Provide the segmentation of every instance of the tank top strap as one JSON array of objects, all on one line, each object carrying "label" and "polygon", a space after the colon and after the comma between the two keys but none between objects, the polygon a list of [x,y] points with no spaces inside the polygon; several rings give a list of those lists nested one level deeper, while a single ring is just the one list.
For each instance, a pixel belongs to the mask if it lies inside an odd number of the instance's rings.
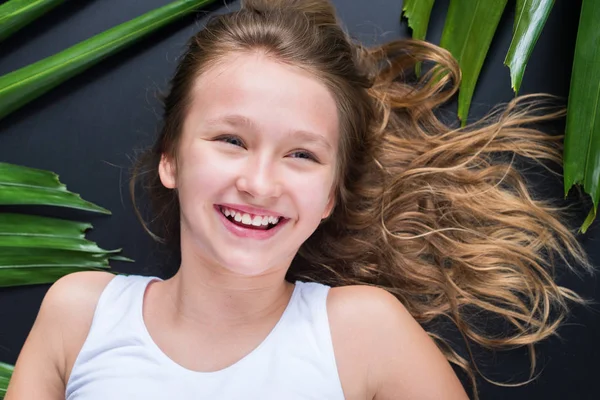
[{"label": "tank top strap", "polygon": [[86,342],[101,342],[105,335],[109,335],[117,329],[121,331],[131,332],[140,328],[134,325],[136,321],[135,316],[137,307],[141,307],[144,291],[148,282],[151,280],[161,278],[137,275],[116,275],[105,287],[98,300],[91,325]]},{"label": "tank top strap", "polygon": [[318,283],[310,282],[296,281],[295,284],[299,286],[298,291],[297,300],[293,305],[296,310],[301,313],[304,318],[307,318],[317,325],[321,325],[326,322],[325,326],[320,326],[320,328],[328,327],[326,303],[330,287],[326,285]]},{"label": "tank top strap", "polygon": [[313,320],[311,325],[315,330],[315,336],[318,341],[319,348],[328,355],[329,359],[335,364],[335,359],[333,351],[333,346],[330,329],[327,307],[327,300],[330,289],[330,286],[319,283],[311,282],[303,282],[299,281],[295,283],[301,285],[301,289],[298,298],[297,306],[302,310],[304,319]]},{"label": "tank top strap", "polygon": [[335,357],[327,309],[327,299],[331,287],[320,283],[297,281],[295,283],[298,287],[298,292],[295,301],[291,304],[290,315],[285,320],[285,335],[281,336],[282,341],[277,345],[282,348],[289,347],[290,359],[305,357],[318,361],[319,367],[314,369],[319,371],[319,376],[314,378],[315,385],[319,382],[323,383],[319,388],[324,398],[344,398]]}]

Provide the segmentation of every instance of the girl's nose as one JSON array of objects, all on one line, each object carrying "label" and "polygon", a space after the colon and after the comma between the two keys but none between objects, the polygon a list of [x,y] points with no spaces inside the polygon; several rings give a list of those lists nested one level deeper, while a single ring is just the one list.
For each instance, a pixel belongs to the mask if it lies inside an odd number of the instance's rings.
[{"label": "girl's nose", "polygon": [[281,196],[282,186],[278,177],[274,166],[269,162],[256,159],[250,161],[242,170],[237,180],[236,185],[239,191],[245,192],[255,198],[260,198],[265,199],[277,197]]}]

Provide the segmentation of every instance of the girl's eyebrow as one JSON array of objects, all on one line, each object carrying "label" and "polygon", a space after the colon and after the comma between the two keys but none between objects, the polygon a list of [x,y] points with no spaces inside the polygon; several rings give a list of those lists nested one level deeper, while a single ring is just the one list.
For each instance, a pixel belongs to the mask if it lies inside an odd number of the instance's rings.
[{"label": "girl's eyebrow", "polygon": [[256,124],[249,118],[245,116],[236,114],[225,114],[209,119],[203,123],[204,125],[209,127],[222,124],[225,124],[237,127],[243,127],[256,128]]},{"label": "girl's eyebrow", "polygon": [[288,134],[295,139],[299,139],[305,142],[309,142],[323,147],[329,150],[333,150],[329,142],[322,135],[314,133],[309,131],[303,130],[294,130]]},{"label": "girl's eyebrow", "polygon": [[[234,127],[245,127],[256,130],[258,125],[251,119],[245,116],[237,114],[227,114],[206,120],[203,125],[207,127],[212,127],[224,124]],[[303,141],[310,142],[332,151],[332,147],[328,140],[323,135],[305,130],[291,130],[288,134],[289,138],[299,139]]]}]

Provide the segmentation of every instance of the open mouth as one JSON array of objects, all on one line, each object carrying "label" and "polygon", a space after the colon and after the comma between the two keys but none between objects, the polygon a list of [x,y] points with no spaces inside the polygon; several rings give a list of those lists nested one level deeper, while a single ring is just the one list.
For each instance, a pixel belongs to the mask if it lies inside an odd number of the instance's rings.
[{"label": "open mouth", "polygon": [[217,206],[220,211],[225,217],[228,220],[234,225],[248,229],[255,230],[261,230],[266,231],[274,228],[283,221],[286,219],[282,217],[269,216],[255,215],[228,208],[221,206]]}]

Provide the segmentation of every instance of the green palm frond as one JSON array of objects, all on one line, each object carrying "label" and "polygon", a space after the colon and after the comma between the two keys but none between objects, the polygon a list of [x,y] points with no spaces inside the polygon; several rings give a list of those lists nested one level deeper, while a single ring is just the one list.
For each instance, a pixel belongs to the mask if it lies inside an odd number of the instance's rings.
[{"label": "green palm frond", "polygon": [[0,362],[0,399],[3,399],[6,393],[9,381],[12,375],[14,368],[14,366],[4,363]]},{"label": "green palm frond", "polygon": [[57,175],[53,172],[25,167],[7,163],[0,162],[0,205],[43,205],[74,208],[86,211],[110,214],[110,211],[89,202],[82,200],[80,196],[67,190],[65,185],[60,183]]},{"label": "green palm frond", "polygon": [[0,42],[49,11],[65,1],[66,0],[10,0],[0,6]]},{"label": "green palm frond", "polygon": [[464,127],[466,123],[472,98],[479,75],[497,27],[508,0],[451,0],[443,31],[440,45],[451,52],[458,62],[462,72],[462,78],[459,90],[458,107],[458,116]]},{"label": "green palm frond", "polygon": [[[596,0],[583,0],[579,25],[569,94],[564,154],[564,190],[566,196],[573,185],[582,183],[585,192],[591,195],[593,207],[581,228],[584,233],[595,218],[600,200],[600,30],[597,25],[600,20],[600,2]],[[459,97],[458,115],[463,125],[466,124],[471,100],[480,71],[506,4],[506,0],[451,0],[440,45],[450,51],[459,63],[462,75]],[[527,64],[554,4],[554,0],[517,0],[512,41],[504,62],[510,68],[511,82],[514,92],[518,94]],[[429,1],[406,0],[403,10],[413,30],[413,38],[424,39],[427,22],[422,19],[429,18]]]},{"label": "green palm frond", "polygon": [[512,87],[515,93],[518,94],[527,63],[554,4],[554,0],[520,0],[517,6],[517,10],[512,41],[504,62],[510,69]]},{"label": "green palm frond", "polygon": [[[51,283],[62,276],[75,271],[95,269],[109,270],[109,260],[132,261],[127,258],[116,255],[121,249],[111,250],[102,249],[95,243],[85,238],[85,232],[92,228],[92,224],[39,216],[13,213],[0,213],[0,287],[46,283]],[[0,163],[0,205],[47,205],[110,214],[108,210],[82,199],[78,194],[70,192],[59,180],[57,175],[52,172],[4,163]]]},{"label": "green palm frond", "polygon": [[597,25],[600,20],[600,2],[593,0],[583,0],[575,51],[574,61],[571,78],[566,127],[564,158],[564,189],[566,195],[574,184],[582,184],[586,193],[590,194],[593,202],[593,207],[583,225],[581,229],[584,233],[596,216],[600,195],[600,30]]},{"label": "green palm frond", "polygon": [[110,29],[54,55],[0,77],[0,119],[72,77],[96,64],[105,58],[127,47],[160,28],[194,11],[200,7],[210,4],[216,0],[180,0],[174,2]]}]

